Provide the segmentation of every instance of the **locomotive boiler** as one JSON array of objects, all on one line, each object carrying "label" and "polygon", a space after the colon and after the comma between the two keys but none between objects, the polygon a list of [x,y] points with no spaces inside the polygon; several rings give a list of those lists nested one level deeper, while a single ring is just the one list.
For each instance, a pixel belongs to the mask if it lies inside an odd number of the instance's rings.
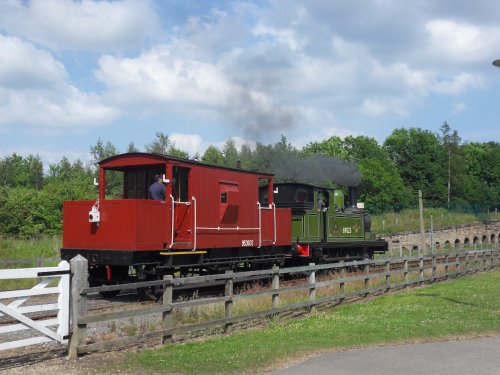
[{"label": "locomotive boiler", "polygon": [[[143,153],[127,153],[108,158],[99,163],[98,199],[94,201],[66,201],[63,210],[63,246],[60,256],[67,261],[79,254],[88,259],[90,285],[97,285],[161,279],[166,274],[178,275],[222,272],[226,270],[244,270],[268,268],[277,265],[336,261],[342,259],[361,259],[387,250],[387,242],[371,238],[366,214],[351,198],[350,207],[345,207],[343,194],[339,191],[307,184],[289,183],[275,184],[273,174],[210,165],[163,155]],[[161,176],[165,189],[165,200],[150,199],[149,188],[155,176]]]}]

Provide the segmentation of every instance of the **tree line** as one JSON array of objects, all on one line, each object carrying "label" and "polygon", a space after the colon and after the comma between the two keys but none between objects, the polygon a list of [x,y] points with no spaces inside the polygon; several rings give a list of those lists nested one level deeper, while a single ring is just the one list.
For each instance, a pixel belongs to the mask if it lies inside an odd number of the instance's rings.
[{"label": "tree line", "polygon": [[[400,210],[404,208],[416,206],[416,191],[422,189],[427,206],[445,207],[449,209],[469,207],[492,209],[500,206],[500,142],[466,142],[445,122],[437,132],[415,128],[397,128],[380,145],[375,138],[363,136],[331,137],[327,140],[312,142],[299,149],[291,145],[284,135],[276,144],[257,143],[254,149],[244,144],[239,150],[232,139],[228,139],[221,148],[211,145],[202,154],[191,155],[192,159],[211,164],[274,173],[279,160],[301,160],[318,154],[339,159],[356,166],[362,174],[358,196],[368,210],[375,213]],[[60,161],[45,168],[39,155],[20,156],[15,153],[0,159],[0,234],[30,237],[45,234],[57,234],[62,232],[62,205],[65,200],[95,199],[98,191],[92,182],[97,175],[96,162],[121,152],[112,142],[99,139],[90,149],[91,161],[86,164],[80,160],[70,161],[65,155]],[[158,132],[153,141],[145,146],[143,151],[174,156],[188,159],[190,155],[177,147],[166,134]],[[309,182],[301,178],[300,172],[287,176],[279,175],[275,180]],[[334,176],[326,176],[325,186],[341,188],[336,182]],[[124,152],[140,152],[134,143],[130,143]]]}]

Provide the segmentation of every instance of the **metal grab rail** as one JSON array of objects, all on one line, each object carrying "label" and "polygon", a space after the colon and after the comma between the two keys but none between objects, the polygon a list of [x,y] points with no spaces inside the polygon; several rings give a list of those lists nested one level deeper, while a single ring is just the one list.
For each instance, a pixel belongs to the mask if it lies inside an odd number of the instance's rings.
[{"label": "metal grab rail", "polygon": [[197,231],[197,211],[196,198],[193,196],[192,195],[193,207],[194,224],[193,229],[193,243],[194,245],[192,251],[194,251],[196,250],[197,242],[197,234],[196,229]]},{"label": "metal grab rail", "polygon": [[277,236],[276,219],[276,207],[274,202],[270,205],[272,205],[273,211],[273,222],[274,236],[273,245],[275,245],[277,240]]},{"label": "metal grab rail", "polygon": [[258,209],[259,227],[258,226],[259,232],[259,246],[256,248],[261,248],[262,242],[262,224],[261,211],[264,210],[272,210],[273,212],[273,245],[276,244],[277,239],[276,218],[276,207],[274,203],[274,202],[267,207],[262,207],[260,203],[261,202],[257,202]]},{"label": "metal grab rail", "polygon": [[174,198],[170,193],[171,203],[171,244],[170,242],[169,248],[172,248],[174,244],[174,223],[175,215],[174,217],[175,206],[175,202]]},{"label": "metal grab rail", "polygon": [[169,246],[170,250],[171,249],[175,243],[174,242],[175,222],[175,204],[182,205],[190,206],[192,202],[187,202],[175,201],[174,197],[170,194],[170,197],[172,206],[171,223],[172,223],[171,228],[171,243]]},{"label": "metal grab rail", "polygon": [[261,248],[262,240],[262,236],[261,231],[262,233],[261,220],[261,206],[260,202],[257,202],[258,210],[258,220],[259,226],[258,224],[259,232],[259,244],[257,248]]}]

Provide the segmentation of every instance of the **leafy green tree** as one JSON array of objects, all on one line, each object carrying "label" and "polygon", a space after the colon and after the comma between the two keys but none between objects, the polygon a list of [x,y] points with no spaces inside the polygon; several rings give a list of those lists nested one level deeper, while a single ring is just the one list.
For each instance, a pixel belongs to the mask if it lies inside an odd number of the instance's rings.
[{"label": "leafy green tree", "polygon": [[344,139],[344,146],[352,159],[358,164],[363,176],[359,188],[359,199],[365,203],[367,208],[372,212],[377,212],[391,210],[397,210],[411,203],[411,192],[404,184],[394,164],[390,159],[386,150],[381,147],[375,139],[364,136],[353,137],[349,136]]},{"label": "leafy green tree", "polygon": [[5,190],[5,195],[2,199],[0,210],[0,216],[1,230],[3,234],[13,235],[21,237],[30,237],[45,232],[46,227],[44,222],[39,219],[40,207],[40,202],[38,198],[38,193],[34,188],[20,187],[16,187]]},{"label": "leafy green tree", "polygon": [[223,165],[224,163],[224,156],[221,151],[211,144],[205,151],[205,152],[202,157],[201,160],[206,163],[216,165]]},{"label": "leafy green tree", "polygon": [[466,198],[469,203],[492,207],[498,206],[500,199],[500,189],[497,187],[500,186],[500,144],[496,142],[490,142],[486,143],[471,143],[467,144],[463,147],[464,157],[466,161],[468,176],[466,180],[467,184],[465,194]]},{"label": "leafy green tree", "polygon": [[24,158],[14,152],[12,155],[0,160],[0,186],[11,187],[31,187],[38,190],[43,186],[43,165],[39,156],[37,155],[30,155]]},{"label": "leafy green tree", "polygon": [[240,151],[240,155],[241,167],[244,169],[252,169],[254,164],[253,160],[254,158],[254,154],[249,145],[243,144]]},{"label": "leafy green tree", "polygon": [[452,131],[450,125],[446,122],[444,122],[440,129],[440,133],[438,137],[445,151],[447,157],[444,168],[447,178],[447,207],[450,208],[450,202],[452,199],[452,190],[455,196],[462,194],[462,182],[464,178],[465,170],[465,166],[460,147],[461,138],[459,136],[456,130]]},{"label": "leafy green tree", "polygon": [[351,156],[349,152],[345,147],[344,141],[339,136],[333,136],[328,139],[324,141],[320,142],[315,141],[308,144],[303,148],[302,152],[304,155],[308,155],[321,154],[345,160],[349,160]]},{"label": "leafy green tree", "polygon": [[232,168],[236,167],[239,159],[239,154],[234,141],[232,138],[228,138],[225,143],[222,151],[224,158],[224,165]]},{"label": "leafy green tree", "polygon": [[[282,135],[279,142],[273,144],[265,145],[259,142],[256,144],[256,148],[253,154],[252,160],[250,168],[259,171],[274,173],[278,175],[277,180],[283,181],[287,173],[284,163],[285,161],[295,159],[299,157],[299,151],[287,140],[286,136]],[[295,180],[292,176],[291,180]]]},{"label": "leafy green tree", "polygon": [[140,151],[135,145],[133,142],[130,142],[127,148],[127,153],[131,153],[140,152]]},{"label": "leafy green tree", "polygon": [[[106,144],[99,138],[96,144],[90,147],[90,152],[93,161],[96,165],[101,161],[110,157],[117,155],[119,152],[118,148],[109,141],[106,142]],[[108,171],[106,175],[106,195],[112,197],[119,197],[121,194],[123,183],[123,173],[116,171]],[[98,179],[98,169],[96,168],[94,177]]]},{"label": "leafy green tree", "polygon": [[145,148],[146,152],[159,154],[164,155],[168,155],[180,158],[187,159],[189,158],[189,154],[175,147],[175,143],[170,140],[169,136],[161,132],[157,132],[155,136],[157,138],[153,142],[146,145]]},{"label": "leafy green tree", "polygon": [[117,155],[119,152],[118,148],[109,141],[106,142],[106,144],[99,138],[95,145],[90,147],[90,153],[92,157],[93,163],[97,163],[104,159]]},{"label": "leafy green tree", "polygon": [[443,166],[445,162],[446,155],[436,135],[429,131],[418,128],[414,128],[406,129],[403,128],[394,130],[392,134],[385,140],[383,147],[389,154],[390,159],[394,162],[399,173],[405,185],[414,191],[422,190],[425,197],[428,203],[439,204],[446,202],[447,190],[446,176],[443,172]]}]

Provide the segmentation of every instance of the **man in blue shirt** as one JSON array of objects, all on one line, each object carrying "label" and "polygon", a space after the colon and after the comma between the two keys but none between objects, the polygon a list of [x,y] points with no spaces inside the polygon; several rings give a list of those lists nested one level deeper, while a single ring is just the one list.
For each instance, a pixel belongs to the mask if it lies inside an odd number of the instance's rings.
[{"label": "man in blue shirt", "polygon": [[155,174],[155,182],[150,186],[149,190],[150,198],[156,200],[165,201],[166,192],[166,188],[164,184],[161,176],[157,174],[156,176]]}]

